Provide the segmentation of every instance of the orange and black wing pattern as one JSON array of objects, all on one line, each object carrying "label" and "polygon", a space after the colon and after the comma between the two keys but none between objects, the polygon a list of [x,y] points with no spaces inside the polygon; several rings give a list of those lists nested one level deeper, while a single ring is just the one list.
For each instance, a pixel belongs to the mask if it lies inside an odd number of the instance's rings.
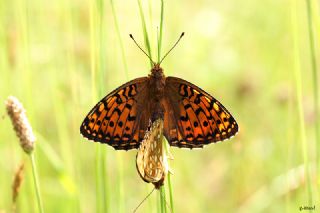
[{"label": "orange and black wing pattern", "polygon": [[131,81],[121,86],[102,99],[88,114],[84,120],[80,128],[81,134],[85,137],[96,142],[106,143],[118,150],[126,150],[138,148],[143,138],[149,122],[148,113],[144,106],[146,105],[147,98],[147,93],[148,77],[143,77]]},{"label": "orange and black wing pattern", "polygon": [[[165,126],[164,133],[171,146],[190,148],[200,148],[207,144],[225,140],[235,135],[238,131],[238,126],[235,120],[225,107],[218,101],[206,92],[194,85],[182,79],[174,77],[166,77],[166,86],[165,90],[167,106],[170,113],[165,117]],[[172,125],[173,122],[176,125]]]}]

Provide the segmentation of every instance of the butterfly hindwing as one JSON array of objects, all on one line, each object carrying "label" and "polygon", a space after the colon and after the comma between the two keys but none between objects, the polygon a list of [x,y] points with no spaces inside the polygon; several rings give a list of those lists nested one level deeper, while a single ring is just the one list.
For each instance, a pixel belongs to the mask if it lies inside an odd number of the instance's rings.
[{"label": "butterfly hindwing", "polygon": [[80,128],[80,131],[83,136],[89,139],[97,142],[106,143],[112,146],[116,149],[122,149],[127,150],[140,147],[139,145],[143,138],[144,132],[147,128],[148,122],[148,114],[144,109],[146,98],[146,94],[148,82],[148,77],[143,77],[131,81],[121,86],[102,99],[88,114],[84,120]]},{"label": "butterfly hindwing", "polygon": [[165,94],[167,95],[166,99],[170,108],[172,108],[172,116],[167,116],[166,123],[170,123],[174,122],[176,126],[168,126],[164,129],[164,133],[169,142],[172,146],[192,148],[199,148],[207,144],[227,139],[235,135],[238,130],[238,126],[235,120],[222,104],[206,92],[194,85],[182,79],[174,77],[166,77],[166,85]]}]

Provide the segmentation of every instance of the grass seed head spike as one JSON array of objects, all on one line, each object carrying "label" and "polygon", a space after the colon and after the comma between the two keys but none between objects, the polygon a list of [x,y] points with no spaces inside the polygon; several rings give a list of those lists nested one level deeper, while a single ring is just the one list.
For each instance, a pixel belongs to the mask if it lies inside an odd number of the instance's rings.
[{"label": "grass seed head spike", "polygon": [[8,115],[11,118],[12,124],[16,133],[16,134],[20,141],[20,144],[22,148],[27,154],[31,153],[34,149],[34,144],[36,139],[34,135],[30,124],[25,113],[25,109],[24,109],[22,104],[21,103],[17,98],[13,96],[9,96],[5,103]]}]

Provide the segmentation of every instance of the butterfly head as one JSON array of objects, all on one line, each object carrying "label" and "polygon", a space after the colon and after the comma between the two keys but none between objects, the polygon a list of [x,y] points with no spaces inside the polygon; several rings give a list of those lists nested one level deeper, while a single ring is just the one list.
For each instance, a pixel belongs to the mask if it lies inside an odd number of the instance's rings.
[{"label": "butterfly head", "polygon": [[160,67],[160,63],[155,63],[151,71],[152,74],[155,75],[161,75],[162,77],[163,73],[163,69]]},{"label": "butterfly head", "polygon": [[154,65],[152,69],[151,68],[151,73],[150,77],[152,78],[152,83],[156,83],[157,82],[159,83],[160,81],[164,81],[165,78],[163,70],[160,66],[160,63],[154,63]]}]

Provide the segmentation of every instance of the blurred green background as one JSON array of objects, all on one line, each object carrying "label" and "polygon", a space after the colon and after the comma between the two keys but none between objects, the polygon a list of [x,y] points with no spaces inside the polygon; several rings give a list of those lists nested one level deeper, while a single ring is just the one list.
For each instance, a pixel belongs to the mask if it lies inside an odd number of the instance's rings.
[{"label": "blurred green background", "polygon": [[[316,131],[317,113],[315,106],[314,83],[318,82],[313,72],[308,26],[307,1],[290,0],[240,1],[180,0],[165,2],[162,48],[162,55],[176,40],[183,30],[186,34],[178,46],[162,64],[166,75],[181,77],[197,85],[221,101],[237,120],[241,130],[237,136],[226,142],[210,145],[200,150],[170,148],[175,160],[169,162],[174,173],[171,177],[175,212],[297,212],[301,206],[315,205],[319,210],[319,178],[317,182],[317,165],[319,149],[315,136]],[[89,142],[80,136],[79,127],[85,116],[95,103],[114,89],[131,79],[148,75],[150,71],[149,61],[127,35],[132,32],[138,42],[143,45],[143,34],[139,12],[138,1],[90,1],[80,0],[76,1],[0,0],[0,103],[4,102],[10,94],[20,99],[27,111],[27,115],[37,137],[35,154],[45,212],[131,212],[153,187],[140,179],[135,167],[135,151],[116,151],[110,146]],[[15,172],[21,162],[25,162],[25,173],[16,208],[20,212],[37,212],[30,161],[20,148],[4,105],[0,109],[1,121],[0,136],[0,212],[12,212],[12,183]],[[153,57],[156,61],[157,31],[160,14],[160,0],[143,0],[142,4],[152,48]],[[319,58],[320,33],[319,2],[314,1],[311,7],[314,38],[315,59]],[[158,212],[159,193],[155,193],[140,207],[139,212]]]}]

